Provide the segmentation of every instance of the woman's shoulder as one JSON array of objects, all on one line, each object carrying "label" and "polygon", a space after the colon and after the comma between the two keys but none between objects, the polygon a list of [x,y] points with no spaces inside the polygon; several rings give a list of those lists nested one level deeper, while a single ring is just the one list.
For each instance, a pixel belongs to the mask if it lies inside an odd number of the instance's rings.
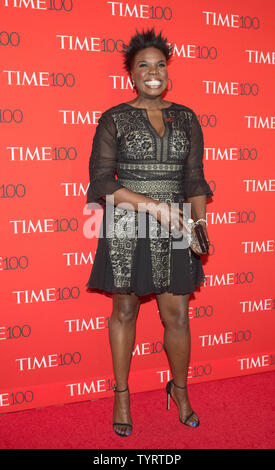
[{"label": "woman's shoulder", "polygon": [[173,101],[172,106],[175,108],[180,111],[183,111],[188,112],[192,114],[195,114],[194,110],[192,109],[191,108],[179,103],[174,102]]},{"label": "woman's shoulder", "polygon": [[102,116],[106,117],[111,116],[115,113],[118,112],[123,111],[121,110],[126,110],[130,108],[127,103],[120,103],[118,104],[113,106],[103,111]]}]

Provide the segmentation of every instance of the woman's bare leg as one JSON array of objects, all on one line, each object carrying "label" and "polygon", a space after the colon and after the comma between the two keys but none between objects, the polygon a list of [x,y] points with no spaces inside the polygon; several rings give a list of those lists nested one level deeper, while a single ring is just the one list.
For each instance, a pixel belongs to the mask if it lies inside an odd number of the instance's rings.
[{"label": "woman's bare leg", "polygon": [[[140,305],[139,297],[132,292],[131,294],[113,294],[113,309],[109,325],[109,339],[111,348],[114,374],[116,386],[117,390],[123,390],[127,388],[130,365],[135,342],[136,330],[136,321]],[[117,392],[115,394],[113,418],[113,422],[132,424],[130,409],[129,391],[126,391],[121,393]],[[114,427],[116,431],[122,434],[129,433],[129,427],[122,425]]]},{"label": "woman's bare leg", "polygon": [[[157,300],[161,318],[164,324],[164,346],[167,353],[173,378],[175,384],[182,387],[186,385],[187,379],[190,355],[190,346],[191,342],[190,335],[188,310],[189,308],[189,300],[190,294],[182,295],[174,295],[165,291],[163,294],[157,294]],[[171,393],[178,406],[181,420],[184,421],[190,414],[192,410],[188,397],[187,389],[179,389],[173,386]],[[191,424],[198,421],[198,417],[195,413],[186,423]]]}]

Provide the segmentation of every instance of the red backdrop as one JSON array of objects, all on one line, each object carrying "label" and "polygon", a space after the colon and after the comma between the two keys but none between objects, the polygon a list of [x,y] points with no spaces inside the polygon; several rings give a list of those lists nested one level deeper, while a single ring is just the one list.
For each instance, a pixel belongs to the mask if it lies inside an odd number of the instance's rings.
[{"label": "red backdrop", "polygon": [[[94,132],[101,113],[109,107],[133,99],[134,93],[122,66],[121,47],[137,29],[154,26],[158,32],[161,28],[173,44],[174,58],[170,66],[170,90],[165,98],[193,108],[201,123],[205,138],[204,168],[206,177],[215,195],[207,203],[207,217],[211,247],[209,256],[202,258],[207,281],[190,299],[190,314],[192,344],[189,383],[193,383],[274,370],[274,213],[266,208],[273,204],[275,190],[273,144],[275,126],[274,103],[274,76],[275,54],[272,44],[274,9],[274,0],[249,0],[225,2],[218,0],[199,0],[192,2],[177,0],[120,1],[48,0],[1,0],[1,89],[0,118],[1,140],[1,175],[0,186],[1,220],[0,280],[1,290],[0,345],[1,350],[0,379],[0,413],[40,406],[101,398],[112,394],[113,378],[110,350],[108,344],[108,322],[112,309],[112,299],[100,294],[87,292],[85,285],[91,270],[98,240],[87,236],[92,214],[85,205],[88,182],[88,164]],[[155,299],[141,305],[130,377],[130,387],[133,392],[163,388],[170,375],[168,362],[162,345],[163,331]]]}]

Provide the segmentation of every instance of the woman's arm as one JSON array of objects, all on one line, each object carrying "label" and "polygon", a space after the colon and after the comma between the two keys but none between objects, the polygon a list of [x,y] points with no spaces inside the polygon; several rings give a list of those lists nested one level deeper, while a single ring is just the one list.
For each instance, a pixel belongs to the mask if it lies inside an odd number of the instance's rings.
[{"label": "woman's arm", "polygon": [[194,222],[200,219],[206,219],[206,201],[207,199],[206,195],[201,195],[199,196],[189,197],[187,202],[191,203],[191,210]]},{"label": "woman's arm", "polygon": [[[208,198],[214,195],[204,177],[203,164],[204,143],[202,130],[195,114],[193,116],[191,139],[191,147],[184,171],[184,178],[185,196],[188,203],[191,203],[191,211],[193,220],[196,221],[200,219],[206,219],[206,206],[207,198]],[[205,222],[201,221],[200,222],[203,226],[206,237],[209,240]],[[202,253],[196,252],[200,254]]]}]

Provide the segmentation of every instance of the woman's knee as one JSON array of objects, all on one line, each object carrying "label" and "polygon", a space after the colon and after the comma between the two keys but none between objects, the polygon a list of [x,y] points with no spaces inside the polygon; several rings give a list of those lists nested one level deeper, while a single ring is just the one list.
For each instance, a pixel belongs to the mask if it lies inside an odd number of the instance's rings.
[{"label": "woman's knee", "polygon": [[112,317],[119,321],[120,323],[125,324],[135,321],[139,310],[140,302],[138,296],[119,294],[113,296],[113,308]]},{"label": "woman's knee", "polygon": [[176,330],[185,330],[189,329],[189,323],[188,306],[181,305],[173,306],[170,305],[160,311],[160,316],[163,323],[165,327]]},{"label": "woman's knee", "polygon": [[158,296],[157,297],[160,315],[161,319],[164,324],[164,326],[173,329],[180,329],[180,330],[189,328],[189,298],[190,294],[185,295],[177,297],[169,293],[165,293]]},{"label": "woman's knee", "polygon": [[165,327],[176,330],[188,330],[189,328],[189,319],[188,310],[184,309],[170,309],[172,308],[165,310],[165,314],[162,314],[161,317]]}]

